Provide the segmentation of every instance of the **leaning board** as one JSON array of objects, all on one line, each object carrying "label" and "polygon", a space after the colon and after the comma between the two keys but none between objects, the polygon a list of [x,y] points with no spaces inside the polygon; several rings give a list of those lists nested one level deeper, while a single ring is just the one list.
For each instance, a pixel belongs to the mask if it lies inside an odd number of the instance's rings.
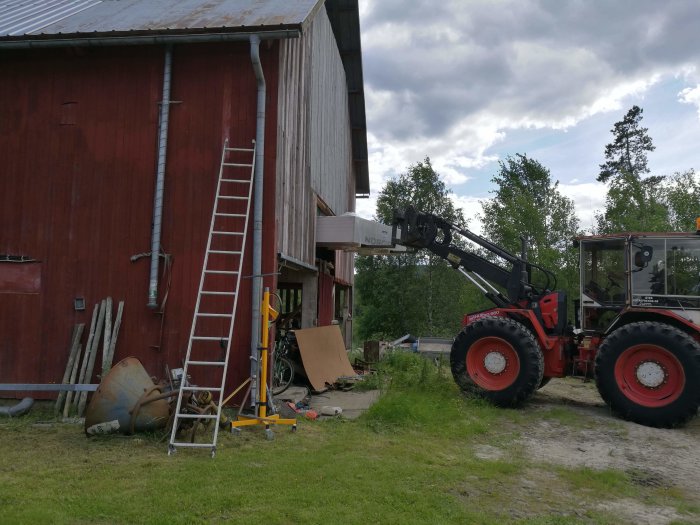
[{"label": "leaning board", "polygon": [[336,382],[339,377],[355,376],[356,374],[349,362],[340,329],[337,325],[295,330],[295,334],[305,371],[311,385],[316,391],[324,390]]}]

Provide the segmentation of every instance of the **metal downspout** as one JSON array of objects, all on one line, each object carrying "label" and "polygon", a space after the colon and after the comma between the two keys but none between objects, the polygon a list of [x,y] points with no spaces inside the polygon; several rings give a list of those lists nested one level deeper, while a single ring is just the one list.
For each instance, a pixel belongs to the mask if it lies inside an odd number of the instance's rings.
[{"label": "metal downspout", "polygon": [[[260,342],[260,332],[261,314],[260,310],[262,279],[262,237],[264,149],[265,113],[266,85],[259,54],[260,38],[258,34],[250,35],[250,48],[251,59],[258,87],[257,96],[256,147],[254,181],[254,213],[252,287],[251,307],[252,311],[251,330],[251,377],[257,378],[259,373],[258,360],[258,349]],[[252,381],[250,400],[254,402],[258,398],[257,388],[258,384],[264,384],[265,378],[260,381]]]},{"label": "metal downspout", "polygon": [[159,120],[159,138],[157,172],[154,201],[152,235],[151,246],[151,259],[148,298],[148,307],[152,309],[157,308],[159,262],[162,225],[164,185],[165,171],[167,152],[167,141],[168,131],[172,65],[172,45],[167,45],[165,51],[165,61],[164,68],[163,89]]}]

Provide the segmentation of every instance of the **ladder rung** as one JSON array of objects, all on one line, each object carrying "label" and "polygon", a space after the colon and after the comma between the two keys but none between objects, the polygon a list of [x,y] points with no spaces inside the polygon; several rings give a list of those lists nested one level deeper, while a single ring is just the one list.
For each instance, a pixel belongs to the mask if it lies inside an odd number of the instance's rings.
[{"label": "ladder rung", "polygon": [[187,391],[213,391],[220,392],[222,388],[218,387],[210,387],[188,386],[184,386],[183,385],[182,390]]},{"label": "ladder rung", "polygon": [[202,290],[200,293],[204,295],[218,295],[235,296],[237,292],[230,292],[212,291],[208,291]]},{"label": "ladder rung", "polygon": [[225,213],[218,212],[214,214],[217,216],[228,217],[244,217],[247,215],[243,214],[239,214]]},{"label": "ladder rung", "polygon": [[231,314],[215,313],[197,313],[196,316],[201,317],[205,317],[224,318],[231,318],[232,316]]},{"label": "ladder rung", "polygon": [[209,253],[221,254],[236,255],[240,255],[242,251],[238,251],[218,250],[209,250]]},{"label": "ladder rung", "polygon": [[240,179],[233,179],[223,178],[222,177],[221,182],[234,183],[248,183],[252,182],[250,180]]},{"label": "ladder rung", "polygon": [[190,365],[207,366],[224,366],[226,362],[222,361],[199,361],[191,360],[187,362],[188,366]]},{"label": "ladder rung", "polygon": [[229,270],[206,270],[203,272],[210,274],[211,274],[234,275],[239,273],[237,271]]},{"label": "ladder rung", "polygon": [[212,231],[212,234],[217,235],[226,235],[239,236],[243,236],[243,232],[236,232],[218,231]]},{"label": "ladder rung", "polygon": [[199,414],[201,415],[195,414],[178,414],[177,418],[188,419],[217,419],[218,417],[217,415],[213,414]]},{"label": "ladder rung", "polygon": [[225,150],[228,151],[250,152],[256,151],[254,149],[250,148],[232,148],[226,147]]},{"label": "ladder rung", "polygon": [[217,198],[221,199],[236,200],[246,200],[249,198],[246,196],[233,196],[225,195],[221,195]]},{"label": "ladder rung", "polygon": [[225,162],[221,165],[229,167],[251,167],[254,165],[247,163],[229,163]]},{"label": "ladder rung", "polygon": [[178,447],[182,447],[205,448],[210,448],[215,446],[215,444],[213,443],[202,443],[180,442],[172,442],[170,444],[173,446]]},{"label": "ladder rung", "polygon": [[225,340],[227,339],[223,337],[211,336],[192,336],[192,340],[211,341],[220,341]]}]

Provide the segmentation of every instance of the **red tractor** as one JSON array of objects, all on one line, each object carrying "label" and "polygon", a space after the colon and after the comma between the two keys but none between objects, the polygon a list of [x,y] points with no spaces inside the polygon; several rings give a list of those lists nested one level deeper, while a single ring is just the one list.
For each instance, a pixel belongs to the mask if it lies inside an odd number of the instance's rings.
[{"label": "red tractor", "polygon": [[[697,413],[700,402],[700,235],[689,233],[643,233],[580,237],[575,243],[580,247],[581,287],[573,326],[567,319],[567,298],[565,292],[555,291],[556,281],[553,273],[527,260],[525,241],[521,255],[516,256],[478,235],[435,216],[409,208],[394,215],[393,242],[437,254],[462,273],[495,304],[495,308],[464,315],[464,327],[454,340],[450,357],[453,377],[462,390],[481,396],[500,406],[518,406],[553,377],[594,375],[597,387],[604,401],[621,417],[647,426],[672,427],[684,423]],[[482,247],[481,251],[470,251],[452,241],[455,233]],[[533,272],[538,274],[538,285],[533,284]]]}]

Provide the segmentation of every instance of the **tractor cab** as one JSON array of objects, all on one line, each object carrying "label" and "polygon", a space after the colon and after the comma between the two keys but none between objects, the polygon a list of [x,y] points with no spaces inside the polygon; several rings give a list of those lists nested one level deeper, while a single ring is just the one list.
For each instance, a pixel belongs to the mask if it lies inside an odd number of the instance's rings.
[{"label": "tractor cab", "polygon": [[579,238],[581,271],[580,307],[577,325],[589,333],[603,333],[622,312],[629,309],[672,310],[678,315],[700,325],[700,236],[686,233],[642,233],[619,236],[592,236]]}]

